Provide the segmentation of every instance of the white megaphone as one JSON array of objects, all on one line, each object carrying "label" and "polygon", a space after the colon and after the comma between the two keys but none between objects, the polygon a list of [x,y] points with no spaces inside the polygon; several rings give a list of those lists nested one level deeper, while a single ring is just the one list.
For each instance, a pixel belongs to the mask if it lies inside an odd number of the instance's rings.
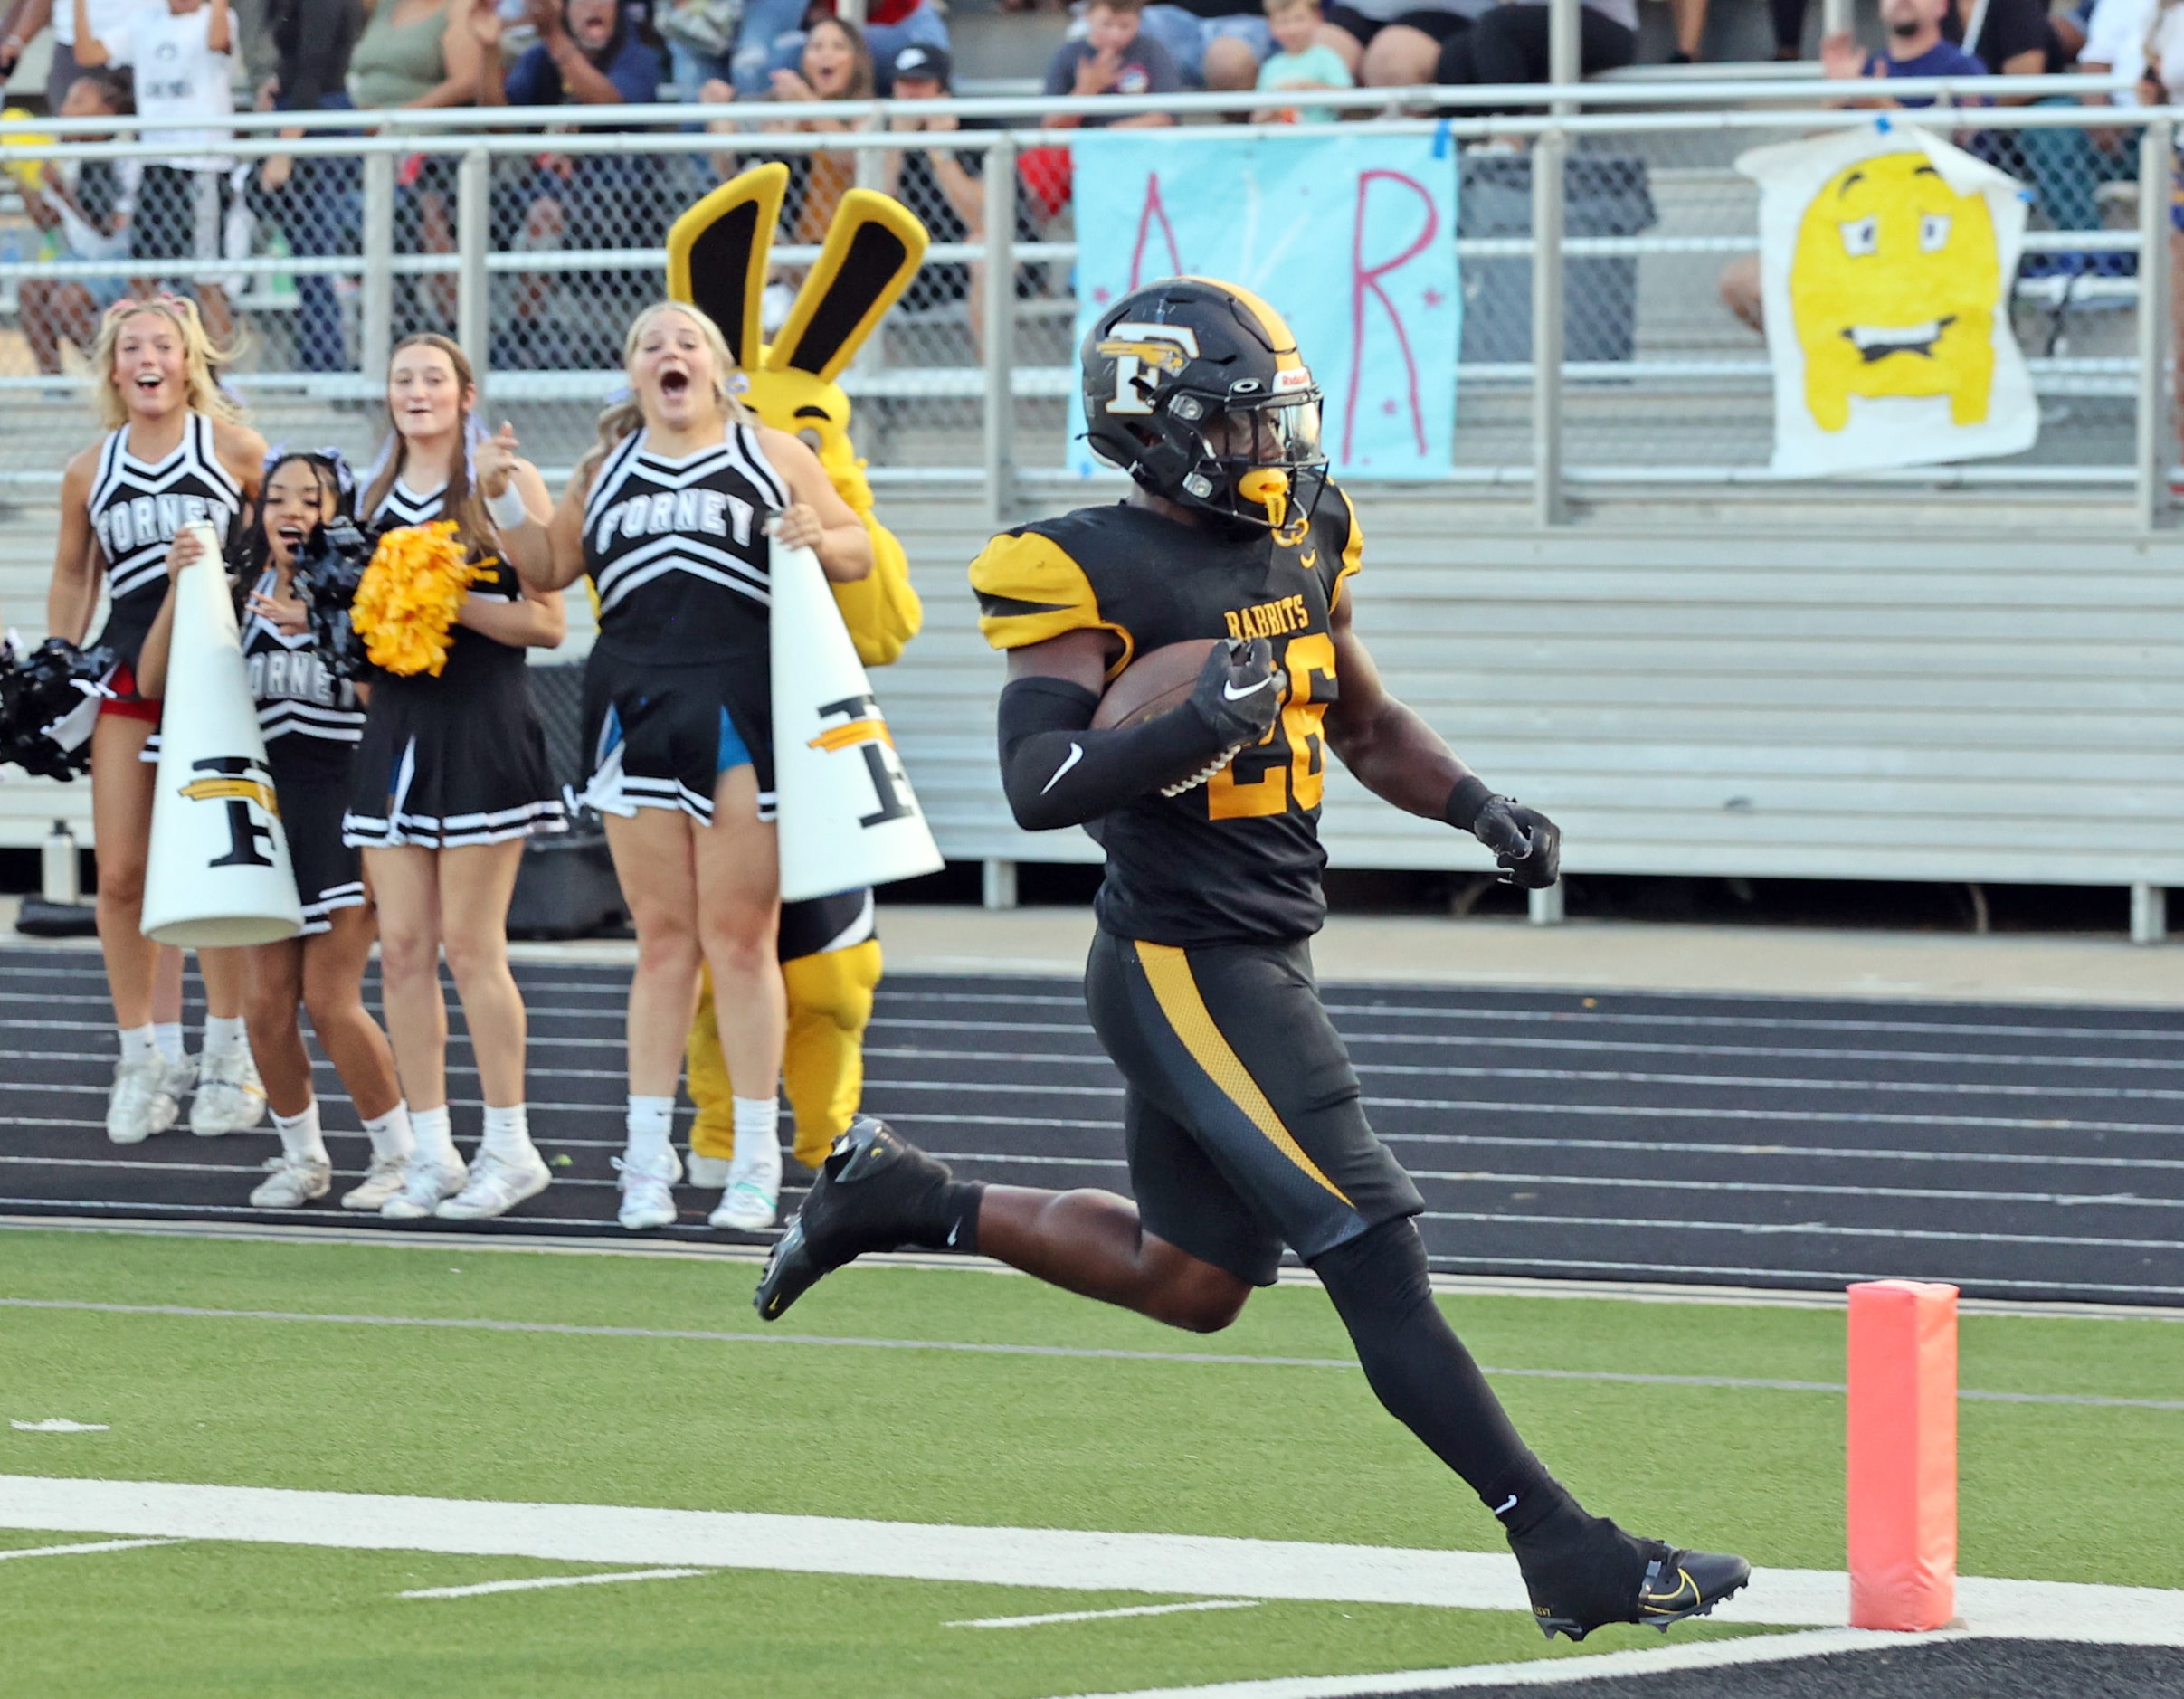
[{"label": "white megaphone", "polygon": [[175,598],[157,781],[140,927],[155,942],[192,947],[248,945],[282,941],[300,932],[303,918],[217,538],[210,525],[195,522],[204,553],[179,574]]},{"label": "white megaphone", "polygon": [[781,897],[786,903],[927,875],[944,865],[817,557],[809,548],[771,546],[771,673]]}]

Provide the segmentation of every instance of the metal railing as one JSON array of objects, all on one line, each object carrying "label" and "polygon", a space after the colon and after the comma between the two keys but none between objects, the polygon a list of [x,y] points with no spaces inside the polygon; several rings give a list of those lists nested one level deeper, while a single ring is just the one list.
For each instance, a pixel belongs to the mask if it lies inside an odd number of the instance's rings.
[{"label": "metal railing", "polygon": [[[1079,132],[1036,128],[1046,113],[1247,113],[1258,96],[1189,96],[780,106],[483,109],[393,114],[238,114],[225,145],[256,234],[182,261],[22,254],[39,235],[0,205],[0,307],[39,355],[60,286],[109,292],[146,275],[226,287],[252,348],[233,376],[272,438],[329,431],[361,452],[379,428],[373,403],[393,340],[414,327],[455,334],[542,465],[560,470],[581,453],[592,413],[613,388],[622,324],[660,288],[667,223],[725,173],[763,155],[809,164],[846,157],[842,180],[888,185],[910,152],[975,156],[983,181],[975,221],[935,204],[914,208],[945,229],[905,303],[844,380],[876,479],[977,479],[992,517],[1011,511],[1027,487],[1063,477],[1066,399],[1074,386],[1070,211],[1034,197],[1021,168],[1027,152],[1068,144]],[[1561,522],[1572,490],[1765,483],[1772,397],[1765,348],[1715,300],[1716,268],[1756,249],[1756,189],[1730,168],[1743,146],[1871,119],[1827,107],[1859,85],[1752,80],[1315,93],[1313,102],[1363,115],[1341,130],[1432,136],[1457,152],[1466,182],[1456,245],[1467,298],[1451,481],[1524,492],[1541,524]],[[2037,203],[2015,308],[2046,416],[2038,447],[2008,460],[1875,475],[1860,482],[2035,488],[2110,503],[2119,519],[2151,527],[2166,498],[2170,465],[2167,224],[2176,110],[2048,104],[1963,109],[1948,105],[1892,112],[1892,121],[1981,133],[1983,148],[2030,184]],[[27,351],[0,347],[0,483],[52,483],[82,417],[52,373],[4,369]],[[109,119],[0,124],[0,163],[130,171],[163,157],[156,134]],[[1890,98],[2074,100],[2115,88],[2113,78],[1893,80]],[[759,127],[818,118],[875,125],[945,113],[1002,127],[939,131],[784,132]],[[1310,126],[1185,125],[1165,134],[1178,150],[1246,135],[1310,135]],[[1498,225],[1481,210],[1496,152],[1477,145],[1513,141],[1529,151],[1524,170],[1504,174]],[[790,280],[819,251],[793,211],[774,260]],[[280,154],[297,162],[280,195],[252,189],[257,163]]]}]

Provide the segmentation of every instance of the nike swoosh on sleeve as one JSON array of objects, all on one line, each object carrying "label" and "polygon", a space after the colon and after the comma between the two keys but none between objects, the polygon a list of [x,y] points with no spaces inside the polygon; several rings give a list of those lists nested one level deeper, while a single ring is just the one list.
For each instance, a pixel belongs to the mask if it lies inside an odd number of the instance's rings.
[{"label": "nike swoosh on sleeve", "polygon": [[1084,752],[1080,744],[1072,742],[1068,754],[1042,789],[1040,794],[1047,794],[1083,757]]}]

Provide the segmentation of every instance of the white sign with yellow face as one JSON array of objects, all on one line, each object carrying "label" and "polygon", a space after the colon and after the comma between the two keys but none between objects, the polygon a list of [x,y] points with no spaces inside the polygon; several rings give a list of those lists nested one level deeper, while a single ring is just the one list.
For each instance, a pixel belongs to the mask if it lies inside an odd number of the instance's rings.
[{"label": "white sign with yellow face", "polygon": [[1790,478],[2017,454],[2033,445],[2039,422],[2027,369],[2012,331],[2008,302],[2027,221],[2027,194],[2016,180],[1918,126],[1883,122],[1745,153],[1736,168],[1760,184],[1761,284],[1777,404],[1773,472]]}]

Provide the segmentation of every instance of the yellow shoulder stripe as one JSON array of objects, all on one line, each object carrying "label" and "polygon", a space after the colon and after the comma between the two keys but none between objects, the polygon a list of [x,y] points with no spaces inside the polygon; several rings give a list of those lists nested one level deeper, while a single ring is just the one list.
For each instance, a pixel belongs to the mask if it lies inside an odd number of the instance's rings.
[{"label": "yellow shoulder stripe", "polygon": [[1095,592],[1082,566],[1050,537],[1029,530],[995,536],[970,565],[970,579],[981,604],[981,631],[992,647],[1003,650],[1027,647],[1078,630],[1104,630],[1114,632],[1122,641],[1122,654],[1107,668],[1110,679],[1129,664],[1135,650],[1135,639],[1125,628],[1102,617]]},{"label": "yellow shoulder stripe", "polygon": [[1341,497],[1348,522],[1348,533],[1344,547],[1341,564],[1328,600],[1331,610],[1342,598],[1344,581],[1362,570],[1363,533],[1353,504],[1346,492],[1338,489],[1335,492]]}]

